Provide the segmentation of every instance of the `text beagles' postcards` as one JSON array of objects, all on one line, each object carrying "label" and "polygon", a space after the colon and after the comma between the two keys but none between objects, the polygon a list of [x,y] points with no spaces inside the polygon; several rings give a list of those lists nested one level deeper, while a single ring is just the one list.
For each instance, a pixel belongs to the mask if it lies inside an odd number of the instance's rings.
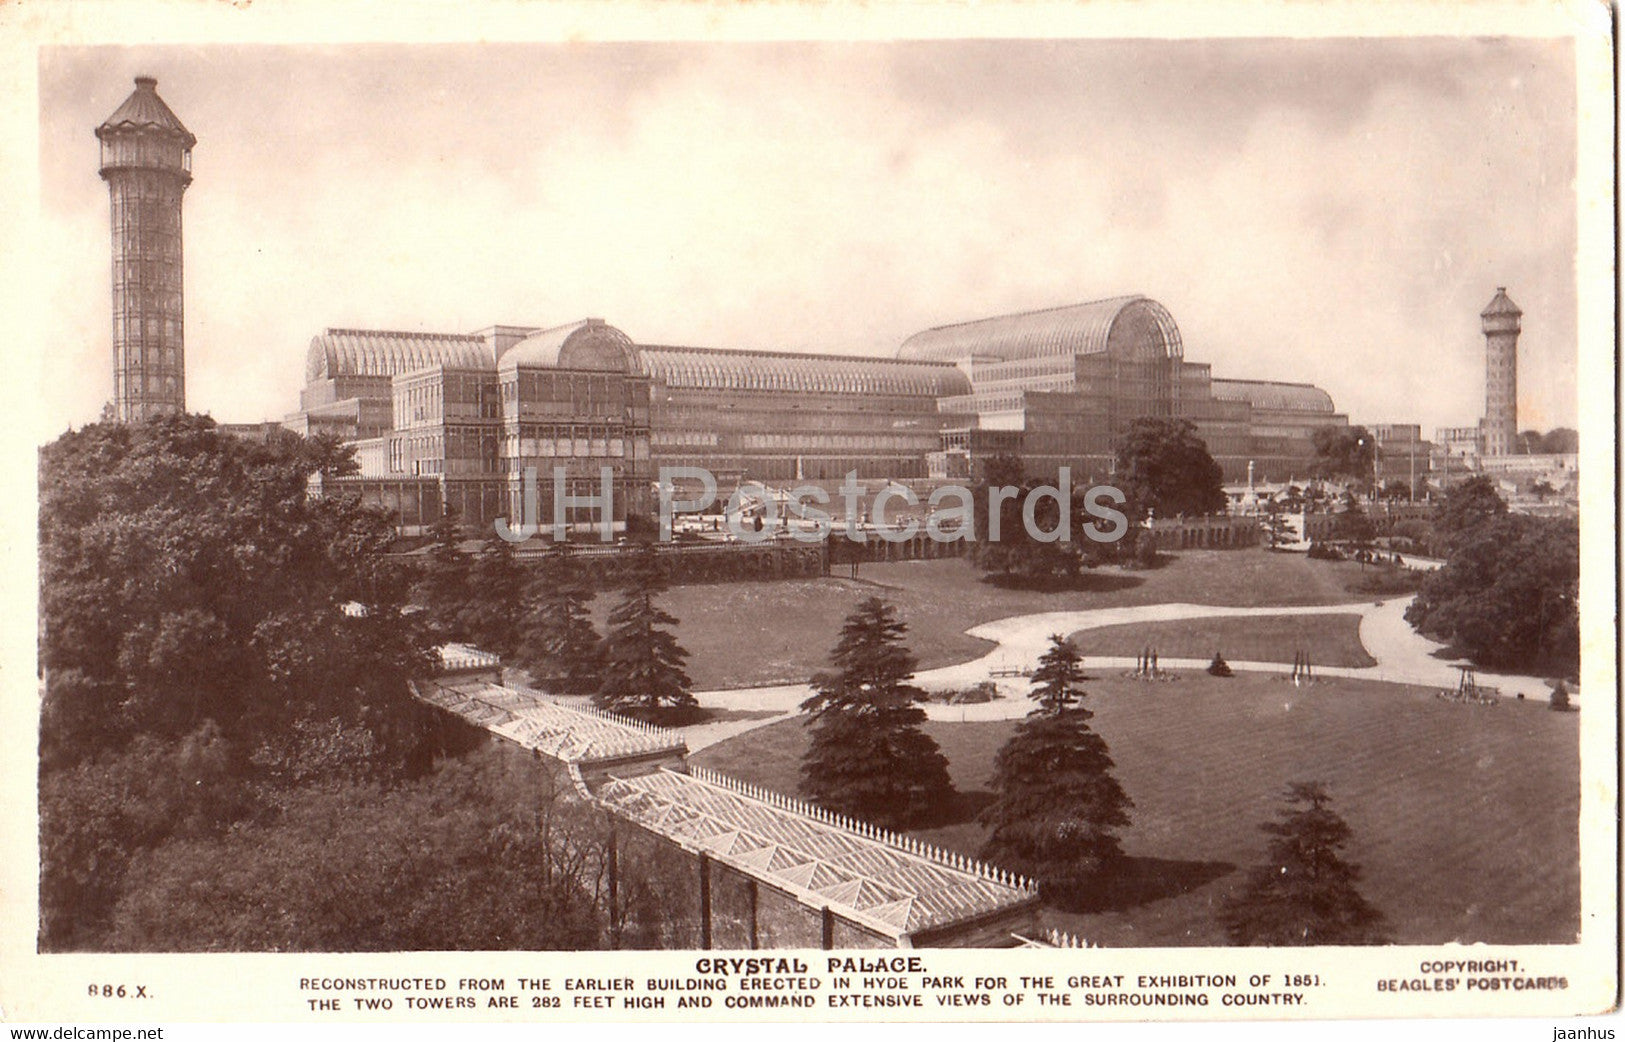
[{"label": "text beagles' postcards", "polygon": [[175,8],[136,2],[5,11],[11,286],[13,389],[5,732],[2,1016],[51,1031],[279,1021],[321,1030],[566,1023],[1317,1021],[1347,1018],[1571,1018],[1610,1011],[1618,988],[1614,494],[1612,60],[1607,12],[1580,4],[1143,10],[1137,7],[481,7],[380,21],[365,8]]}]

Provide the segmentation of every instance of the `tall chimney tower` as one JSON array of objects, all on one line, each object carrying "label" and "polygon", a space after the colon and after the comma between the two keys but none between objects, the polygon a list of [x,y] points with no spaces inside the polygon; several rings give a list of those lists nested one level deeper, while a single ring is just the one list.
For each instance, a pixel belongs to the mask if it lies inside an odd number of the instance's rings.
[{"label": "tall chimney tower", "polygon": [[137,76],[134,93],[94,132],[100,141],[100,175],[109,185],[111,208],[113,340],[114,346],[114,416],[118,422],[139,422],[161,414],[185,411],[182,256],[182,194],[191,182],[191,150],[197,141],[156,93],[156,79]]},{"label": "tall chimney tower", "polygon": [[1481,427],[1484,456],[1502,456],[1513,454],[1517,445],[1517,342],[1521,329],[1521,311],[1507,296],[1505,287],[1499,287],[1495,296],[1481,314],[1482,327],[1486,340],[1486,405]]}]

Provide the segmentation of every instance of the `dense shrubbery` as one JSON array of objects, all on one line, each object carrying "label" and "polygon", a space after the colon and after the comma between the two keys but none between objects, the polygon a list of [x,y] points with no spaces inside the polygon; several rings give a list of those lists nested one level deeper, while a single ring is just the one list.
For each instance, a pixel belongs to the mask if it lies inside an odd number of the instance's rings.
[{"label": "dense shrubbery", "polygon": [[1434,531],[1432,523],[1421,519],[1407,519],[1394,523],[1391,535],[1394,539],[1407,541],[1412,552],[1428,555],[1433,554],[1432,545]]},{"label": "dense shrubbery", "polygon": [[1578,524],[1571,520],[1509,514],[1487,478],[1474,478],[1452,489],[1435,522],[1437,539],[1446,553],[1446,565],[1428,576],[1405,616],[1416,628],[1452,643],[1483,665],[1573,675],[1579,668],[1578,576]]},{"label": "dense shrubbery", "polygon": [[[1159,558],[1153,537],[1142,525],[1150,508],[1163,503],[1159,516],[1173,516],[1177,507],[1224,509],[1222,491],[1218,493],[1216,508],[1207,483],[1211,477],[1217,490],[1217,465],[1210,471],[1201,463],[1207,452],[1200,441],[1188,445],[1184,432],[1134,428],[1140,441],[1126,441],[1120,451],[1121,486],[1128,498],[1122,504],[1104,500],[1095,505],[1111,507],[1126,517],[1128,528],[1117,538],[1100,542],[1087,536],[1090,529],[1109,535],[1119,524],[1091,512],[1086,497],[1090,487],[1074,483],[1066,517],[1070,539],[1036,539],[1024,520],[1024,505],[1035,491],[1051,481],[1024,476],[1021,460],[1006,455],[988,461],[984,482],[977,488],[969,554],[977,566],[1003,584],[1060,589],[1076,584],[1084,570],[1111,564],[1129,568],[1154,568]],[[1033,527],[1040,533],[1054,533],[1060,527],[1062,506],[1052,494],[1033,498]],[[996,519],[987,508],[990,487],[1016,487],[1017,495],[1001,499]]]},{"label": "dense shrubbery", "polygon": [[[46,679],[41,722],[41,946],[44,950],[481,948],[580,946],[603,934],[591,820],[549,833],[569,813],[534,789],[539,782],[433,763],[437,754],[468,749],[480,737],[412,699],[407,681],[430,670],[437,618],[405,612],[407,573],[382,557],[393,536],[386,518],[343,498],[306,496],[309,473],[343,474],[354,463],[330,442],[281,435],[264,445],[222,434],[207,417],[178,416],[138,425],[97,425],[65,435],[41,451],[41,660]],[[482,585],[508,568],[498,547],[478,561]]]},{"label": "dense shrubbery", "polygon": [[587,808],[560,803],[532,763],[527,773],[453,762],[425,777],[388,787],[366,782],[334,781],[303,786],[282,812],[259,821],[243,821],[220,836],[175,835],[132,858],[120,899],[112,912],[106,947],[116,950],[409,950],[594,947],[600,930],[594,902],[597,865],[572,866],[571,844],[559,841],[561,831],[574,830],[593,841],[594,822]]},{"label": "dense shrubbery", "polygon": [[[139,735],[177,740],[212,722],[231,759],[243,762],[261,737],[285,731],[303,721],[330,720],[371,728],[389,756],[405,757],[411,734],[397,731],[406,704],[405,679],[428,663],[427,642],[401,613],[405,591],[395,572],[380,560],[392,534],[386,519],[343,500],[307,498],[306,475],[313,469],[343,470],[348,462],[327,444],[288,436],[263,446],[219,433],[207,418],[179,417],[137,426],[98,425],[69,433],[42,451],[40,522],[43,628],[40,653],[47,677],[42,755],[48,766],[65,765],[125,747]],[[340,610],[347,601],[366,606],[360,614]]]}]

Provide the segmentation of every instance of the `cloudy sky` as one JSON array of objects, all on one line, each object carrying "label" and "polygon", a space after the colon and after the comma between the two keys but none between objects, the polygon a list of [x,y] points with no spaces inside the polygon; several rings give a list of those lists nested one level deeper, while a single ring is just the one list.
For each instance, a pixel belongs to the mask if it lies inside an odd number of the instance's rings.
[{"label": "cloudy sky", "polygon": [[1181,327],[1188,357],[1226,376],[1318,382],[1356,422],[1476,423],[1484,402],[1479,312],[1502,284],[1525,311],[1520,368],[1520,426],[1545,428],[1576,423],[1575,70],[1565,40],[1108,41],[448,46],[45,48],[40,53],[42,203],[49,246],[42,257],[41,303],[50,322],[41,437],[94,418],[111,391],[107,200],[92,132],[146,73],[199,140],[185,210],[188,406],[226,420],[279,418],[296,406],[308,340],[328,325],[467,332],[492,324],[552,325],[601,316],[640,342],[890,355],[908,334],[935,325],[1134,292],[1163,301]]}]

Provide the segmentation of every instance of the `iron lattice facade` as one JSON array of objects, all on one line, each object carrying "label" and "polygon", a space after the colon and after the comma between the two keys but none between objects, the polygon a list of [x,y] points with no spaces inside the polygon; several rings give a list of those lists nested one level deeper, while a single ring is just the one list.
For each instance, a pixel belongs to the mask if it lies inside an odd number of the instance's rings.
[{"label": "iron lattice facade", "polygon": [[[410,529],[432,524],[443,504],[469,524],[486,525],[500,517],[553,525],[555,490],[580,500],[599,495],[603,472],[611,474],[615,525],[653,508],[652,486],[664,466],[709,471],[724,498],[740,483],[760,483],[772,491],[814,485],[833,493],[850,472],[872,489],[901,481],[922,493],[934,484],[981,475],[993,455],[1019,455],[1029,476],[1051,478],[1065,465],[1076,480],[1110,480],[1117,440],[1136,418],[1190,419],[1232,481],[1255,466],[1262,479],[1283,480],[1309,471],[1315,427],[1348,424],[1324,391],[1306,384],[1214,379],[1207,364],[1186,362],[1178,328],[1164,306],[1142,297],[1121,298],[928,330],[905,341],[896,359],[643,345],[597,318],[543,330],[504,326],[466,335],[330,329],[311,343],[303,408],[288,423],[301,431],[350,429],[364,468],[358,487]],[[569,508],[562,520],[577,526],[598,517],[596,507]],[[535,513],[526,504],[526,472],[535,473]]]}]

